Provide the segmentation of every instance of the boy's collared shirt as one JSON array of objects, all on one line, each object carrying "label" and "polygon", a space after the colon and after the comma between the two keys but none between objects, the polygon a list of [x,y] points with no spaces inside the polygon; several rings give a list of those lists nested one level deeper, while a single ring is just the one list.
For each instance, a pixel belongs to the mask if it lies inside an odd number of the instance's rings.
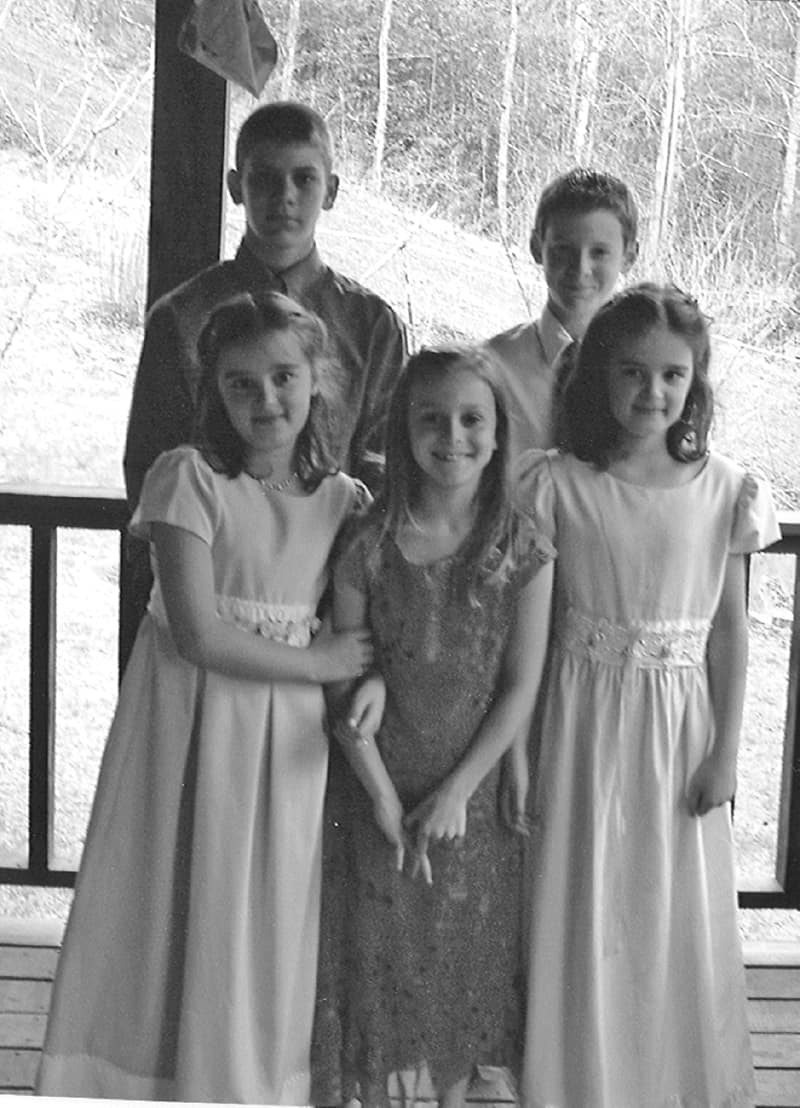
[{"label": "boy's collared shirt", "polygon": [[557,363],[573,339],[546,305],[538,320],[517,325],[491,338],[487,345],[500,361],[503,372],[503,380],[509,395],[513,453],[515,457],[525,450],[532,448],[547,449],[553,446],[552,405]]},{"label": "boy's collared shirt", "polygon": [[190,441],[200,374],[196,348],[200,331],[210,312],[228,298],[242,292],[283,291],[319,316],[326,324],[334,353],[343,371],[341,383],[342,418],[338,426],[337,456],[344,470],[374,485],[375,474],[368,455],[382,453],[389,396],[407,352],[404,326],[391,308],[380,297],[324,264],[315,247],[310,254],[281,274],[272,273],[242,241],[234,259],[215,264],[160,298],[149,310],[128,423],[124,464],[129,505],[136,506],[145,473],[160,452]]}]

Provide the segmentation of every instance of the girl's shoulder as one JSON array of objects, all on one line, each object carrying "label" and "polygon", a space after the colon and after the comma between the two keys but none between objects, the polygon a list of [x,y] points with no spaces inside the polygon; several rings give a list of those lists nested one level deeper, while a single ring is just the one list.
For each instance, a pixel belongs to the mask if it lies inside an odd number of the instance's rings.
[{"label": "girl's shoulder", "polygon": [[596,467],[556,448],[544,449],[531,449],[521,453],[512,470],[512,485],[518,490],[537,490],[555,485],[565,479],[582,479],[591,480],[597,472]]},{"label": "girl's shoulder", "polygon": [[379,501],[370,501],[362,511],[352,513],[337,537],[333,553],[334,560],[340,570],[352,581],[370,578],[376,574],[387,539],[384,523],[385,519],[385,512]]},{"label": "girl's shoulder", "polygon": [[156,479],[174,478],[180,476],[185,476],[189,479],[201,480],[211,478],[216,472],[206,459],[200,449],[188,444],[179,446],[164,452],[157,457],[150,467],[145,477],[145,481],[152,477]]},{"label": "girl's shoulder", "polygon": [[710,452],[705,472],[711,485],[710,494],[716,504],[726,500],[731,504],[732,517],[730,535],[730,553],[750,553],[760,550],[778,540],[781,534],[772,492],[768,482],[737,462],[721,454]]},{"label": "girl's shoulder", "polygon": [[339,494],[344,497],[345,509],[342,514],[340,528],[332,552],[333,560],[339,560],[346,554],[353,558],[353,550],[370,545],[367,536],[379,524],[375,522],[375,506],[371,493],[361,481],[342,474],[343,481],[339,482]]},{"label": "girl's shoulder", "polygon": [[557,558],[557,552],[553,541],[551,531],[538,516],[513,505],[510,523],[510,547],[513,555],[514,577],[522,584],[526,583],[539,567]]},{"label": "girl's shoulder", "polygon": [[332,486],[340,490],[342,495],[347,499],[351,513],[359,518],[364,516],[372,503],[372,496],[364,482],[340,471],[326,479],[332,482]]},{"label": "girl's shoulder", "polygon": [[319,503],[320,515],[333,519],[336,527],[349,529],[364,517],[372,502],[371,494],[363,482],[340,471],[325,477],[311,495]]},{"label": "girl's shoulder", "polygon": [[129,525],[132,534],[143,539],[150,539],[150,525],[156,522],[168,522],[193,532],[208,540],[214,532],[220,497],[220,482],[223,476],[215,471],[196,447],[183,445],[163,453],[153,462],[145,477],[139,502]]},{"label": "girl's shoulder", "polygon": [[512,478],[516,485],[524,484],[535,480],[548,479],[552,476],[553,466],[557,467],[562,456],[557,448],[546,449],[532,448],[521,453],[514,464],[512,471]]},{"label": "girl's shoulder", "polygon": [[536,531],[548,544],[552,544],[555,532],[556,490],[564,471],[573,459],[568,455],[562,455],[557,449],[545,450],[534,449],[524,452],[518,460],[512,475],[512,498],[515,508],[532,522]]}]

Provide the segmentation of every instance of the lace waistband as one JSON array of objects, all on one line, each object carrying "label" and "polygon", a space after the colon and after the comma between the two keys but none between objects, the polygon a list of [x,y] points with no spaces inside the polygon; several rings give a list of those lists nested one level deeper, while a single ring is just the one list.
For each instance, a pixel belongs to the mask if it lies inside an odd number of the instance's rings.
[{"label": "lace waistband", "polygon": [[581,657],[611,665],[629,665],[652,668],[670,668],[704,665],[710,620],[659,621],[629,626],[616,625],[605,619],[595,619],[585,615],[573,608],[568,608],[560,622],[558,637],[563,648]]},{"label": "lace waistband", "polygon": [[[215,601],[218,615],[222,620],[275,641],[301,648],[307,647],[321,623],[309,605],[273,604],[217,594]],[[166,624],[166,613],[160,593],[155,589],[148,608],[152,616],[162,624]]]},{"label": "lace waistband", "polygon": [[321,623],[308,605],[284,605],[258,602],[227,596],[217,595],[216,600],[218,615],[224,620],[273,640],[297,647],[306,647]]}]

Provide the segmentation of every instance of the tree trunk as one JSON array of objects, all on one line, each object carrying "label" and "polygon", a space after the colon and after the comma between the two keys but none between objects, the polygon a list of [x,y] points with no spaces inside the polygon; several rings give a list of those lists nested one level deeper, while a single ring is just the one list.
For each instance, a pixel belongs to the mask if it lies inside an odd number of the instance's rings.
[{"label": "tree trunk", "polygon": [[378,45],[378,101],[374,139],[374,157],[372,173],[373,188],[380,193],[382,185],[382,166],[385,144],[387,112],[388,108],[388,86],[389,82],[388,65],[388,50],[393,0],[383,0],[382,14]]},{"label": "tree trunk", "polygon": [[300,0],[289,0],[289,5],[285,47],[285,55],[281,71],[281,77],[280,94],[282,99],[291,99],[293,90],[297,40],[300,18]]},{"label": "tree trunk", "polygon": [[657,265],[666,243],[680,170],[680,144],[685,102],[685,83],[692,0],[668,0],[667,17],[668,30],[666,88],[661,121],[660,143],[654,182],[654,192],[646,256],[650,265]]},{"label": "tree trunk", "polygon": [[787,274],[795,263],[797,255],[793,232],[798,162],[798,156],[800,145],[800,14],[795,19],[794,64],[794,78],[792,90],[787,98],[788,106],[788,122],[778,220],[778,265],[781,273]]},{"label": "tree trunk", "polygon": [[509,28],[506,46],[499,126],[497,170],[497,202],[501,235],[505,240],[508,230],[508,202],[507,198],[509,145],[513,97],[514,75],[518,41],[519,11],[518,0],[510,0],[509,21]]},{"label": "tree trunk", "polygon": [[572,119],[573,123],[572,154],[576,163],[583,164],[591,160],[591,107],[597,100],[599,63],[602,43],[595,16],[593,0],[578,0],[574,14],[571,57],[572,83]]}]

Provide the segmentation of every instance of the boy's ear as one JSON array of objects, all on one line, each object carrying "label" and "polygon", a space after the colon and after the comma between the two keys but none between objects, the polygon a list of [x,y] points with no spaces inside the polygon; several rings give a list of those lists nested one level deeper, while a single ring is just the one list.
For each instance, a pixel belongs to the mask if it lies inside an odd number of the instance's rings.
[{"label": "boy's ear", "polygon": [[322,206],[322,210],[330,210],[333,206],[338,193],[339,183],[339,177],[332,173],[328,175],[326,193]]},{"label": "boy's ear", "polygon": [[529,243],[530,251],[537,265],[542,265],[542,245],[540,237],[537,231],[534,228],[531,232]]},{"label": "boy's ear", "polygon": [[637,260],[639,252],[639,242],[636,240],[628,244],[625,249],[621,271],[623,275],[627,274]]},{"label": "boy's ear", "polygon": [[239,205],[243,202],[241,176],[237,169],[231,168],[228,172],[226,178],[226,182],[229,194],[234,204]]}]

